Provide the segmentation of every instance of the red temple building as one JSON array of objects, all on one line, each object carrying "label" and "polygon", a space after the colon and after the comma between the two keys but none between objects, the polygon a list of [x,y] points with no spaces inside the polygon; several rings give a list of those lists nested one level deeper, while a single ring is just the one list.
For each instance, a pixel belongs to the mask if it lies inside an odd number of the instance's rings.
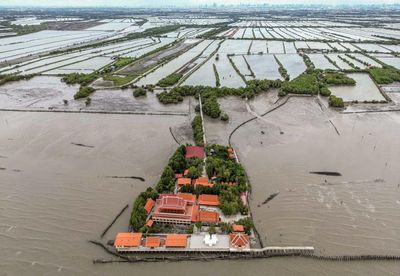
[{"label": "red temple building", "polygon": [[187,196],[170,194],[161,194],[159,198],[156,201],[156,203],[152,217],[153,222],[171,223],[176,224],[189,224],[197,220],[197,213],[198,207],[195,203],[195,198],[188,198]]}]

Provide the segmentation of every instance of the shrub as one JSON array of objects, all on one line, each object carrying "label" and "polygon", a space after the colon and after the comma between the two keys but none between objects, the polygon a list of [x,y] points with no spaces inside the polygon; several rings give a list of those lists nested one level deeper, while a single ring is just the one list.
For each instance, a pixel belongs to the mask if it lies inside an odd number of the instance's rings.
[{"label": "shrub", "polygon": [[356,83],[357,82],[353,79],[342,73],[336,72],[327,72],[323,74],[322,81],[328,85],[355,85]]},{"label": "shrub", "polygon": [[216,81],[216,86],[219,87],[220,85],[220,79],[219,74],[217,70],[217,68],[215,64],[213,64],[213,69]]},{"label": "shrub", "polygon": [[397,69],[392,67],[384,67],[382,68],[373,68],[369,69],[369,72],[373,79],[379,84],[388,84],[392,83],[396,81],[400,81],[400,70]]},{"label": "shrub", "polygon": [[288,82],[284,82],[281,87],[281,91],[282,91],[281,95],[285,95],[289,93],[298,94],[309,94],[314,95],[318,94],[319,90],[319,87],[317,77],[315,73],[309,74],[311,73],[303,73],[294,79]]},{"label": "shrub", "polygon": [[188,164],[188,163],[185,157],[185,146],[181,145],[183,146],[178,147],[178,148],[173,155],[169,160],[168,166],[170,166],[174,172],[181,173],[187,168]]},{"label": "shrub", "polygon": [[207,115],[212,118],[217,118],[219,117],[221,113],[220,106],[216,98],[217,97],[211,97],[207,99],[206,99],[203,104],[202,106],[203,112]]},{"label": "shrub", "polygon": [[34,77],[35,76],[34,74],[24,75],[14,75],[8,74],[6,75],[0,75],[0,85],[2,85],[8,82],[12,82],[22,80],[28,80]]},{"label": "shrub", "polygon": [[335,95],[331,95],[329,98],[329,106],[333,107],[337,107],[341,108],[344,107],[344,103],[342,98],[334,96]]},{"label": "shrub", "polygon": [[228,121],[229,119],[228,113],[227,115],[224,111],[221,115],[221,120],[224,121]]},{"label": "shrub", "polygon": [[254,224],[251,218],[243,218],[239,220],[235,223],[238,224],[243,225],[244,227],[245,233],[250,235],[251,234],[251,230],[254,228]]},{"label": "shrub", "polygon": [[164,170],[159,181],[156,186],[156,190],[161,193],[161,192],[168,191],[166,192],[171,192],[174,190],[175,186],[175,174],[171,167],[169,166],[167,166]]},{"label": "shrub", "polygon": [[201,176],[201,171],[199,170],[200,169],[194,166],[190,166],[192,167],[189,167],[187,177],[194,179],[196,179]]},{"label": "shrub", "polygon": [[148,198],[152,198],[154,200],[158,198],[158,194],[157,191],[152,188],[148,188],[145,192],[140,193],[139,195],[134,202],[133,205],[130,221],[130,223],[134,231],[142,231],[147,229],[143,227],[146,222],[147,214],[144,208],[144,206]]},{"label": "shrub", "polygon": [[173,73],[160,80],[157,84],[158,86],[163,87],[168,87],[172,86],[178,82],[183,76],[183,74],[179,73]]},{"label": "shrub", "polygon": [[92,94],[95,90],[94,88],[86,86],[81,86],[78,92],[74,95],[74,99],[76,100],[81,98],[85,98]]},{"label": "shrub", "polygon": [[138,87],[140,88],[136,88],[133,92],[133,96],[136,97],[134,98],[142,96],[146,96],[146,91],[147,93],[146,89],[145,89],[141,87]]},{"label": "shrub", "polygon": [[116,61],[114,62],[114,66],[118,68],[124,67],[125,66],[131,63],[135,60],[134,58],[126,57],[118,57]]},{"label": "shrub", "polygon": [[320,88],[320,95],[327,97],[331,95],[331,91],[325,86],[324,86]]},{"label": "shrub", "polygon": [[199,146],[203,146],[204,145],[203,136],[204,135],[203,130],[201,117],[200,115],[196,115],[192,122],[192,126],[194,138],[195,143]]},{"label": "shrub", "polygon": [[69,85],[75,84],[79,84],[83,86],[87,86],[88,85],[99,77],[98,76],[96,73],[87,74],[81,73],[70,73],[72,74],[65,75],[62,79],[62,81]]}]

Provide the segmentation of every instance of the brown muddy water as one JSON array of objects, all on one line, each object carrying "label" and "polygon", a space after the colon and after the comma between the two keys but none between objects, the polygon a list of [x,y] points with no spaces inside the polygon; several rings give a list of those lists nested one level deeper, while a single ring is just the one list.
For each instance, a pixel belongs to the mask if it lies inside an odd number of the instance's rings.
[{"label": "brown muddy water", "polygon": [[[93,265],[93,258],[111,258],[100,249],[88,243],[88,239],[96,239],[119,211],[147,186],[154,185],[176,145],[169,132],[169,127],[181,127],[189,122],[182,116],[155,116],[0,112],[0,168],[0,204],[0,275],[154,275],[165,272],[176,275],[321,275],[399,275],[400,264],[393,262],[355,262],[347,263],[318,261],[300,258],[279,258],[249,261],[237,261],[124,264]],[[311,99],[291,99],[284,107],[239,129],[232,140],[249,175],[253,189],[252,207],[258,229],[268,245],[314,245],[318,254],[400,254],[400,187],[399,167],[400,149],[398,139],[400,132],[400,116],[396,114],[374,114],[342,115],[324,111]],[[250,116],[247,105],[236,102],[233,110],[228,112],[233,121],[221,128],[221,122],[207,121],[207,134],[217,142],[226,137],[235,124]],[[117,231],[126,230],[130,212],[125,212],[103,240],[111,239]],[[275,97],[264,96],[248,105],[258,113],[273,104]],[[308,174],[320,170],[341,171],[342,177],[327,177]],[[129,179],[110,179],[105,176],[140,176],[146,178],[145,182]],[[256,207],[266,198],[275,191],[280,194],[267,204]],[[340,132],[339,136],[327,119],[332,120]],[[79,143],[90,147],[77,146],[70,143]]]}]

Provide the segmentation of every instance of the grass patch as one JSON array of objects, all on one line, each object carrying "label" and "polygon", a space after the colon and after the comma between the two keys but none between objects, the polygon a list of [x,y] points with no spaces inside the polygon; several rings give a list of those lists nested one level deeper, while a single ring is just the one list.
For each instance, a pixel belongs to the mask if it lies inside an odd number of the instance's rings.
[{"label": "grass patch", "polygon": [[204,146],[204,142],[203,137],[204,133],[203,132],[203,127],[201,117],[200,115],[196,115],[192,122],[192,126],[194,138],[195,144],[198,146]]},{"label": "grass patch", "polygon": [[98,78],[98,75],[95,73],[88,74],[80,73],[72,73],[65,75],[62,79],[62,81],[69,85],[78,84],[83,85],[81,86],[86,86]]},{"label": "grass patch", "polygon": [[127,84],[132,81],[138,76],[134,75],[129,75],[122,77],[123,76],[110,75],[107,75],[103,76],[103,79],[109,81],[113,81],[114,85],[118,86],[122,86]]},{"label": "grass patch", "polygon": [[116,61],[115,61],[113,65],[118,68],[124,67],[124,66],[128,65],[134,61],[136,60],[134,58],[126,57],[118,57]]},{"label": "grass patch", "polygon": [[2,24],[9,28],[10,28],[18,35],[24,35],[32,33],[41,31],[46,30],[48,29],[48,25],[44,22],[38,25],[15,25],[10,23],[12,22],[7,22]]},{"label": "grass patch", "polygon": [[392,83],[396,81],[400,81],[400,70],[396,69],[397,68],[386,66],[388,67],[378,68],[372,68],[368,70],[373,79],[379,84],[388,84]]},{"label": "grass patch", "polygon": [[202,105],[202,109],[204,113],[210,117],[215,119],[220,117],[221,113],[220,105],[219,104],[216,97],[214,96],[207,98]]},{"label": "grass patch", "polygon": [[91,87],[85,86],[81,86],[79,90],[74,96],[74,98],[75,100],[88,97],[90,95],[94,92],[95,92],[95,89]]},{"label": "grass patch", "polygon": [[296,94],[309,94],[314,95],[318,94],[319,90],[319,85],[317,77],[317,76],[314,72],[313,74],[303,73],[291,81],[287,82],[284,82],[281,87],[280,95],[283,96],[289,93]]},{"label": "grass patch", "polygon": [[9,82],[13,82],[21,80],[28,80],[34,77],[36,75],[32,74],[29,74],[31,75],[0,75],[0,86],[5,84]]},{"label": "grass patch", "polygon": [[335,95],[331,95],[329,98],[329,106],[334,107],[340,108],[344,107],[344,102],[342,98],[334,96]]},{"label": "grass patch", "polygon": [[219,87],[220,85],[220,79],[219,74],[217,68],[215,64],[213,64],[213,69],[216,81],[216,86]]},{"label": "grass patch", "polygon": [[345,85],[354,86],[356,83],[356,81],[343,73],[335,72],[325,72],[322,76],[322,80],[325,84],[330,85]]},{"label": "grass patch", "polygon": [[183,76],[183,74],[179,73],[173,73],[160,80],[157,84],[158,86],[163,87],[169,87],[177,83]]},{"label": "grass patch", "polygon": [[133,95],[135,98],[143,96],[146,96],[147,92],[145,88],[140,87],[138,88],[133,91]]}]

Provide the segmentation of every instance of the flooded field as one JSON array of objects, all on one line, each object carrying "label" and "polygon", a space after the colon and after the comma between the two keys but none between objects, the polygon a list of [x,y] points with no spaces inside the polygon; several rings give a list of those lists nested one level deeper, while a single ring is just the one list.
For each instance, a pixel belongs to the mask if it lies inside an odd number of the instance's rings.
[{"label": "flooded field", "polygon": [[[74,100],[74,95],[79,89],[79,85],[74,85],[70,86],[63,83],[59,77],[39,76],[26,81],[12,82],[1,87],[0,92],[0,108],[5,109],[28,110],[47,110],[51,109],[55,110],[78,111],[98,111],[121,112],[121,111],[140,112],[175,113],[187,113],[189,110],[189,98],[187,98],[180,104],[168,106],[161,104],[158,100],[155,93],[148,92],[145,97],[133,98],[133,89],[98,90],[90,96],[92,100],[89,106],[85,106],[85,100]],[[64,104],[64,100],[68,100],[68,104]]]},{"label": "flooded field", "polygon": [[312,54],[308,55],[310,59],[313,63],[317,69],[321,69],[326,70],[326,69],[337,70],[337,68],[325,58],[323,54]]},{"label": "flooded field", "polygon": [[285,54],[281,55],[277,54],[276,56],[283,66],[287,71],[292,80],[293,79],[300,75],[302,73],[307,69],[302,58],[297,54]]},{"label": "flooded field", "polygon": [[12,82],[3,85],[0,90],[0,108],[22,109],[27,108],[31,108],[48,109],[48,107],[56,105],[62,105],[64,99],[69,100],[73,100],[73,96],[79,88],[77,85],[69,86],[61,82],[59,77],[48,77],[40,76],[26,81]]},{"label": "flooded field", "polygon": [[273,55],[247,55],[245,57],[251,68],[255,74],[256,78],[259,79],[268,79],[273,80],[282,78],[278,70],[279,66],[275,60]]},{"label": "flooded field", "polygon": [[385,99],[380,92],[378,88],[368,74],[358,73],[347,74],[356,81],[356,86],[341,86],[329,87],[333,95],[343,98],[344,101],[361,101],[359,102],[366,101],[384,101]]}]

